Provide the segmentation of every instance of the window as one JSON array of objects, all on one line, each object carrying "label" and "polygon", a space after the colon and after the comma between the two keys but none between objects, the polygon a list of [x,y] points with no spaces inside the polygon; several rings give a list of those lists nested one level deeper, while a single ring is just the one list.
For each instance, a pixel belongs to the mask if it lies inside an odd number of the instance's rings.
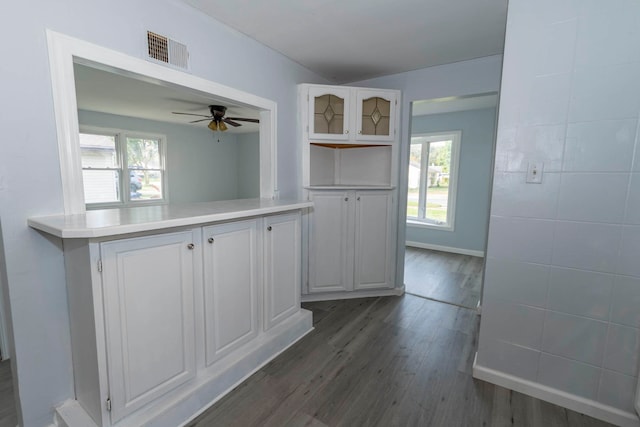
[{"label": "window", "polygon": [[408,189],[407,218],[410,223],[430,227],[449,230],[453,230],[454,226],[458,162],[461,131],[444,133],[413,135],[411,139]]},{"label": "window", "polygon": [[85,202],[88,208],[95,208],[152,204],[166,201],[165,186],[165,136],[152,135],[122,131],[101,129],[83,129],[80,134],[80,146]]}]

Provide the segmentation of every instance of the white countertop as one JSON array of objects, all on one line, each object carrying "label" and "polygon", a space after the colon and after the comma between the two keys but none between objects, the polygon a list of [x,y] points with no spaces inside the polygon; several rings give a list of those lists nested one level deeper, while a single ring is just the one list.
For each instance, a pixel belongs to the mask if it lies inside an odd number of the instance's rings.
[{"label": "white countertop", "polygon": [[61,238],[97,238],[146,231],[201,224],[264,215],[310,207],[314,204],[309,201],[293,200],[247,199],[197,203],[94,210],[82,214],[72,215],[60,215],[28,218],[28,226]]}]

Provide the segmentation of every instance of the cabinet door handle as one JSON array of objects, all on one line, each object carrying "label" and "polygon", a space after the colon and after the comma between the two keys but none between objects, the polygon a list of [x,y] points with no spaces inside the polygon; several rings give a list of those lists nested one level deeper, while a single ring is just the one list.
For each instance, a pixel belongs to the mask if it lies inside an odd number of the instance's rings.
[{"label": "cabinet door handle", "polygon": [[348,128],[347,131],[346,129],[344,133],[346,134],[350,133],[349,132]]},{"label": "cabinet door handle", "polygon": [[362,134],[362,130],[359,130],[358,133],[361,134]]},{"label": "cabinet door handle", "polygon": [[189,243],[187,246],[187,247],[189,250],[193,250],[195,247],[196,246],[192,243]]},{"label": "cabinet door handle", "polygon": [[360,201],[360,196],[358,196],[357,199],[357,201]]},{"label": "cabinet door handle", "polygon": [[209,237],[208,239],[208,243],[212,244],[214,243],[214,239],[213,237]]},{"label": "cabinet door handle", "polygon": [[346,197],[345,196],[344,201],[348,201],[349,199],[350,198]]},{"label": "cabinet door handle", "polygon": [[267,231],[272,231],[272,226],[268,226],[267,229]]}]

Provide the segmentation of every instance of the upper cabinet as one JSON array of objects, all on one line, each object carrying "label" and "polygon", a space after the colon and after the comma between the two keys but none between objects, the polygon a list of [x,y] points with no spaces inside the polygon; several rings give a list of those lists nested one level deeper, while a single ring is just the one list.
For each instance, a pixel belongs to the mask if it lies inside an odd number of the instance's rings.
[{"label": "upper cabinet", "polygon": [[350,126],[350,90],[347,88],[328,86],[311,86],[308,88],[309,116],[309,124],[308,126],[310,138],[330,140],[348,140],[350,136],[349,128]]},{"label": "upper cabinet", "polygon": [[389,142],[395,140],[398,95],[396,91],[377,89],[363,89],[350,87],[317,85],[301,85],[301,92],[308,102],[307,117],[308,136],[311,141],[340,141],[358,144],[380,141]]},{"label": "upper cabinet", "polygon": [[397,106],[397,97],[395,92],[387,91],[363,89],[356,89],[356,125],[357,133],[355,139],[369,141],[393,141],[395,134],[395,113]]}]

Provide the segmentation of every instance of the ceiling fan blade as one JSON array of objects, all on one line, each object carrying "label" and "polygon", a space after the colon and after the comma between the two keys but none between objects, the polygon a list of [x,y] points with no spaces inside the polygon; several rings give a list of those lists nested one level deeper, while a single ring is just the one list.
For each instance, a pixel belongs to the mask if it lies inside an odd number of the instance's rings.
[{"label": "ceiling fan blade", "polygon": [[238,121],[242,121],[254,123],[259,123],[259,121],[258,119],[248,118],[242,118],[230,117],[226,119]]},{"label": "ceiling fan blade", "polygon": [[209,115],[196,114],[190,113],[176,112],[172,112],[172,114],[185,115],[190,115],[195,116],[206,117],[210,119],[213,117]]},{"label": "ceiling fan blade", "polygon": [[204,121],[209,121],[212,119],[210,118],[206,118],[204,119],[200,119],[188,122],[189,123],[196,123]]},{"label": "ceiling fan blade", "polygon": [[222,121],[234,127],[236,127],[243,126],[239,123],[237,123],[228,118],[223,118]]}]

